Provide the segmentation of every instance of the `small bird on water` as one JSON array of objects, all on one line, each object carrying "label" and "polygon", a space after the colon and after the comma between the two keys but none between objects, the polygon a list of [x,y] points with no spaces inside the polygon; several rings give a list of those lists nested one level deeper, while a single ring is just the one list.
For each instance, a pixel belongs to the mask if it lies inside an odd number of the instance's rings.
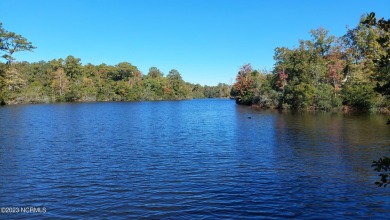
[{"label": "small bird on water", "polygon": [[389,125],[390,125],[390,119],[388,119],[386,124]]},{"label": "small bird on water", "polygon": [[251,119],[253,117],[249,116],[248,115],[248,119]]}]

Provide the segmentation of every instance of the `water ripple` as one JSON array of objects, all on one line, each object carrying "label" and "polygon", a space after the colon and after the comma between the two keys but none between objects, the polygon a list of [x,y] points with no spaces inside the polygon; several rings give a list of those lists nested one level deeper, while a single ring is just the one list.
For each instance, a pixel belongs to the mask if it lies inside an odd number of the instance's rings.
[{"label": "water ripple", "polygon": [[[292,218],[305,219],[320,218],[382,218],[388,216],[390,204],[387,191],[374,188],[370,165],[372,159],[381,156],[388,146],[390,133],[381,122],[381,116],[350,118],[346,116],[299,114],[253,111],[249,108],[238,106],[229,100],[194,100],[175,102],[101,103],[8,106],[0,109],[0,207],[19,206],[47,207],[47,213],[0,214],[0,218],[39,219],[65,218],[70,219],[103,219],[107,218],[138,219],[268,219]],[[372,131],[366,127],[376,127]]]}]

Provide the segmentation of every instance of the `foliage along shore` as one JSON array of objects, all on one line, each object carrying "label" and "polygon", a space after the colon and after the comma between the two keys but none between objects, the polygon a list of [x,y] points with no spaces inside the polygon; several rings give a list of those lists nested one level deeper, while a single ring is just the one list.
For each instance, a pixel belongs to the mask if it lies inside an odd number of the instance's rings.
[{"label": "foliage along shore", "polygon": [[146,75],[142,74],[138,68],[127,62],[122,62],[112,66],[104,64],[97,65],[89,64],[83,65],[80,59],[73,56],[69,56],[64,59],[54,59],[50,61],[43,61],[31,63],[27,62],[16,62],[14,58],[14,53],[21,51],[31,51],[36,48],[22,36],[4,29],[0,23],[0,56],[5,59],[5,63],[0,62],[0,104],[16,104],[62,102],[119,101],[164,100],[176,100],[198,98],[221,98],[230,96],[231,86],[221,83],[216,86],[204,86],[197,84],[192,84],[184,81],[181,75],[177,70],[173,69],[165,76],[157,67],[151,67]]},{"label": "foliage along shore", "polygon": [[340,37],[330,36],[328,30],[321,28],[311,31],[312,40],[300,40],[298,48],[279,47],[275,49],[275,66],[273,72],[263,72],[253,69],[250,64],[244,64],[237,74],[236,81],[232,89],[231,95],[235,97],[238,104],[249,105],[259,109],[302,110],[317,111],[315,110],[330,111],[357,112],[366,111],[389,113],[390,101],[390,20],[381,19],[377,20],[374,13],[362,17],[357,27],[347,30],[346,34]]},{"label": "foliage along shore", "polygon": [[250,64],[244,64],[239,71],[234,85],[220,84],[216,86],[204,86],[185,82],[178,71],[173,69],[165,76],[157,67],[151,67],[145,76],[137,67],[125,61],[112,66],[104,64],[97,65],[89,64],[83,65],[80,59],[73,56],[60,59],[30,63],[26,62],[16,62],[13,56],[16,51],[31,51],[36,48],[22,36],[5,30],[0,22],[0,53],[6,62],[0,62],[0,104],[44,103],[55,102],[127,101],[156,100],[176,100],[196,98],[235,97],[237,104],[250,105],[258,109],[342,111],[346,112],[365,111],[389,112],[390,80],[390,21],[382,18],[377,20],[374,13],[362,17],[357,27],[347,30],[346,34],[340,37],[330,36],[328,31],[322,28],[310,31],[312,40],[300,40],[298,48],[279,47],[275,49],[275,66],[272,72],[255,71]]},{"label": "foliage along shore", "polygon": [[177,70],[173,69],[165,76],[157,67],[151,67],[146,75],[142,74],[140,70],[135,66],[128,62],[122,62],[115,65],[109,65],[103,64],[97,65],[89,64],[83,65],[80,59],[73,56],[69,56],[64,59],[54,59],[50,61],[30,62],[15,62],[14,53],[21,51],[33,51],[36,47],[24,37],[16,33],[5,30],[0,21],[0,55],[6,62],[0,62],[0,105],[17,104],[63,102],[121,101],[177,100],[197,98],[225,98],[230,97],[231,86],[221,83],[216,86],[203,86],[199,84],[192,84],[184,81],[181,75]]},{"label": "foliage along shore", "polygon": [[192,84],[184,81],[178,71],[174,69],[169,72],[165,77],[157,67],[151,67],[146,75],[142,74],[137,67],[127,62],[122,62],[116,65],[112,66],[104,64],[96,65],[88,64],[82,65],[81,60],[72,56],[68,56],[65,60],[61,59],[55,59],[48,62],[44,61],[32,63],[24,62],[15,62],[10,65],[4,64],[0,64],[0,68],[3,72],[2,77],[2,91],[0,98],[4,104],[47,103],[54,102],[82,102],[105,101],[131,101],[172,100],[177,100],[197,98],[216,98],[229,97],[231,87],[226,84],[221,83],[216,86],[202,86],[198,84]]}]

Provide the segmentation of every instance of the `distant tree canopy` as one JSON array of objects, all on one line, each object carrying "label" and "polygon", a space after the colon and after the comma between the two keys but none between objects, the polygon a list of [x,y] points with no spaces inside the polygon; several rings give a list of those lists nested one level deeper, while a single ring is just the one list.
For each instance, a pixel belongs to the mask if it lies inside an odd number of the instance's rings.
[{"label": "distant tree canopy", "polygon": [[[128,101],[151,100],[174,100],[198,98],[225,98],[229,97],[231,87],[225,84],[220,84],[216,86],[204,86],[188,83],[183,80],[181,74],[176,70],[171,70],[165,78],[163,73],[155,67],[151,68],[148,74],[144,75],[139,71],[137,67],[127,62],[122,62],[114,66],[103,64],[97,65],[89,64],[83,65],[80,59],[72,56],[69,56],[64,59],[55,59],[48,62],[42,61],[33,63],[23,62],[12,62],[12,71],[7,70],[7,74],[4,75],[5,80],[2,80],[0,98],[5,104],[30,103],[63,102],[86,101]],[[5,64],[1,64],[0,69],[5,70]]]},{"label": "distant tree canopy", "polygon": [[310,31],[312,38],[308,40],[300,40],[298,48],[279,47],[275,49],[275,67],[271,73],[254,71],[250,64],[245,64],[240,70],[237,75],[236,81],[232,88],[231,94],[236,98],[237,104],[256,105],[265,108],[292,109],[319,110],[327,111],[344,109],[348,110],[371,111],[386,110],[390,105],[389,101],[390,89],[390,45],[389,41],[390,35],[389,20],[381,19],[377,20],[374,13],[362,17],[357,27],[348,30],[344,36],[338,37],[330,35],[328,30],[321,28]]},{"label": "distant tree canopy", "polygon": [[157,67],[151,67],[146,75],[143,75],[137,67],[128,62],[121,62],[116,65],[112,66],[104,64],[96,65],[90,64],[82,65],[81,59],[70,55],[64,59],[54,59],[48,62],[44,61],[32,63],[15,61],[14,53],[21,51],[32,51],[35,47],[22,36],[5,30],[0,22],[0,53],[7,63],[0,62],[0,104],[35,103],[58,102],[66,101],[70,102],[77,101],[125,101],[148,100],[173,100],[197,98],[216,98],[229,97],[230,86],[224,84],[220,84],[216,86],[204,86],[188,83],[183,80],[181,74],[175,69],[171,70],[166,77]]}]

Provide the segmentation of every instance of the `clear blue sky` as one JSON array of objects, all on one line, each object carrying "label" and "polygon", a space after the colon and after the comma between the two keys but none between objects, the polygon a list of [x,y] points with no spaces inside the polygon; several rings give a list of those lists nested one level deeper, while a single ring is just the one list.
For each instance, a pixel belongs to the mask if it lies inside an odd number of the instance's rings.
[{"label": "clear blue sky", "polygon": [[194,83],[215,85],[219,82],[230,83],[234,80],[239,67],[245,63],[251,63],[254,68],[271,70],[274,64],[273,57],[275,48],[283,46],[290,47],[297,46],[299,39],[310,39],[309,31],[321,26],[329,30],[332,35],[340,36],[346,32],[346,26],[355,27],[361,15],[373,11],[380,17],[390,18],[390,0],[344,0],[318,1],[308,0],[302,1],[246,0],[76,0],[0,0],[0,19],[5,29],[21,34],[38,47],[33,53],[22,52],[16,55],[17,60],[30,62],[58,58],[64,58],[70,54],[81,59],[83,64],[91,63],[96,64],[105,63],[111,65],[124,61],[130,62],[146,74],[151,66],[156,66],[166,74],[173,68],[177,69],[185,80]]}]

